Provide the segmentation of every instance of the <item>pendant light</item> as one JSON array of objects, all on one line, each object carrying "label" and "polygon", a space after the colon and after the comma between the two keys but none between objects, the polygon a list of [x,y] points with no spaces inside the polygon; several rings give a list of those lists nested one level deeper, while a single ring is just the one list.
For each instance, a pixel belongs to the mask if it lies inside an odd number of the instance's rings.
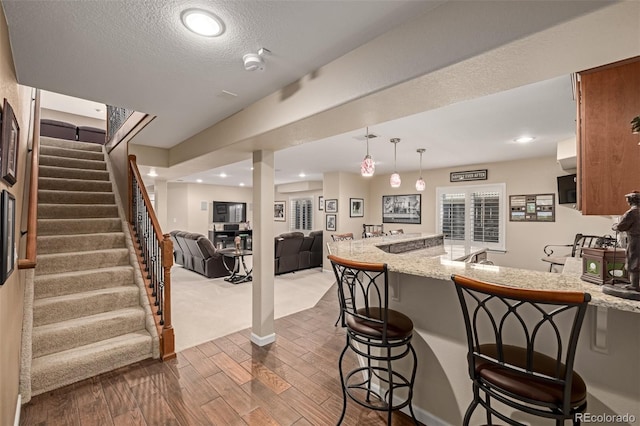
[{"label": "pendant light", "polygon": [[367,147],[366,155],[361,164],[361,176],[366,177],[370,177],[374,175],[375,169],[375,163],[369,153],[369,137],[368,128],[367,126],[365,135],[366,141],[366,149]]},{"label": "pendant light", "polygon": [[396,159],[397,161],[397,145],[400,141],[400,139],[398,138],[393,138],[389,141],[394,144],[394,173],[391,175],[390,180],[390,184],[392,188],[396,188],[400,187],[401,183],[401,179],[399,174],[397,172]]},{"label": "pendant light", "polygon": [[420,171],[419,178],[416,182],[415,187],[417,191],[424,191],[426,187],[426,183],[422,177],[422,156],[425,151],[425,149],[424,148],[420,148],[416,150],[420,155]]}]

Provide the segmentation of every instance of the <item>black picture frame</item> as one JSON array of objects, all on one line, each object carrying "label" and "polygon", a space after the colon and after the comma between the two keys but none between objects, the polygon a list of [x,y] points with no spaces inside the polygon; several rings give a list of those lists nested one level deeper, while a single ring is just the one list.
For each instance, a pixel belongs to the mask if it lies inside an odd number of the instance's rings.
[{"label": "black picture frame", "polygon": [[325,218],[325,229],[328,231],[334,231],[334,233],[337,229],[337,215],[335,214],[327,214]]},{"label": "black picture frame", "polygon": [[364,199],[360,198],[350,198],[350,208],[349,213],[350,211],[350,217],[364,217]]},{"label": "black picture frame", "polygon": [[2,120],[0,132],[1,139],[0,148],[0,176],[10,187],[16,183],[17,177],[19,138],[20,129],[16,118],[13,109],[5,97],[3,105]]},{"label": "black picture frame", "polygon": [[15,240],[15,227],[16,207],[15,198],[8,190],[3,190],[0,199],[0,210],[1,214],[0,227],[0,233],[3,237],[1,242],[2,248],[2,256],[0,260],[0,285],[4,284],[15,268],[15,258],[14,254]]},{"label": "black picture frame", "polygon": [[383,223],[421,224],[421,194],[407,194],[405,195],[386,195],[382,196],[382,218]]},{"label": "black picture frame", "polygon": [[275,201],[274,204],[274,221],[278,221],[285,222],[286,220],[286,202],[284,201]]},{"label": "black picture frame", "polygon": [[337,213],[338,211],[338,200],[336,199],[329,199],[325,200],[325,212],[328,213]]},{"label": "black picture frame", "polygon": [[318,199],[318,209],[319,211],[323,211],[324,209],[324,198],[323,196],[319,196]]}]

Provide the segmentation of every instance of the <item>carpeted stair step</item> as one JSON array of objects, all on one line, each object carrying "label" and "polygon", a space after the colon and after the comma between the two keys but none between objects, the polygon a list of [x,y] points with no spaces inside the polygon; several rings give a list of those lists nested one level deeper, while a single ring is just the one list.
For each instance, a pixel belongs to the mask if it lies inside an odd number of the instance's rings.
[{"label": "carpeted stair step", "polygon": [[104,161],[104,154],[101,152],[88,151],[79,149],[72,149],[60,147],[50,146],[41,146],[40,151],[40,155],[45,156],[49,156],[71,158],[84,159],[91,160]]},{"label": "carpeted stair step", "polygon": [[131,285],[134,281],[134,271],[133,266],[123,266],[66,272],[65,273],[36,276],[34,282],[34,299],[40,299],[44,298],[84,292],[114,287]]},{"label": "carpeted stair step", "polygon": [[41,147],[46,146],[80,150],[98,152],[102,152],[102,146],[97,144],[77,141],[73,141],[69,140],[41,136],[40,141]]},{"label": "carpeted stair step", "polygon": [[32,345],[33,357],[35,358],[94,343],[98,341],[145,329],[145,313],[141,306],[137,307],[122,309],[40,326],[33,329]]},{"label": "carpeted stair step", "polygon": [[102,170],[106,170],[106,162],[103,160],[90,160],[71,158],[60,157],[44,155],[40,155],[39,166],[52,166],[68,168],[79,169]]},{"label": "carpeted stair step", "polygon": [[99,249],[126,248],[125,237],[124,232],[116,232],[114,233],[105,233],[83,234],[71,235],[37,236],[37,249],[39,254],[63,253],[95,250]]},{"label": "carpeted stair step", "polygon": [[77,204],[49,204],[39,203],[38,210],[38,219],[59,219],[63,218],[67,219],[74,218],[118,218],[118,212],[117,205]]},{"label": "carpeted stair step", "polygon": [[129,265],[129,252],[127,248],[122,248],[118,249],[113,249],[47,254],[41,254],[37,255],[37,264],[35,272],[35,276],[42,275],[54,274],[87,269],[95,269],[108,267]]},{"label": "carpeted stair step", "polygon": [[78,218],[74,219],[38,219],[38,236],[53,235],[78,234],[122,232],[122,224],[120,218],[85,218],[83,219]]},{"label": "carpeted stair step", "polygon": [[33,396],[113,370],[148,358],[152,357],[151,342],[151,336],[145,331],[135,332],[105,340],[92,344],[34,359],[32,365],[31,373],[32,377],[32,392]]},{"label": "carpeted stair step", "polygon": [[78,169],[62,167],[39,165],[39,176],[42,177],[61,178],[68,179],[96,180],[109,181],[109,173],[105,170],[98,170]]},{"label": "carpeted stair step", "polygon": [[129,285],[89,291],[85,292],[34,300],[34,308],[33,325],[35,327],[87,316],[119,309],[140,306],[139,297],[139,290],[137,286],[133,285]]},{"label": "carpeted stair step", "polygon": [[76,191],[112,192],[112,187],[111,182],[107,181],[74,179],[54,178],[46,178],[40,177],[38,183],[39,190],[53,190]]},{"label": "carpeted stair step", "polygon": [[38,190],[38,202],[45,204],[47,203],[52,204],[109,204],[115,205],[115,197],[113,192],[77,191],[51,190]]}]

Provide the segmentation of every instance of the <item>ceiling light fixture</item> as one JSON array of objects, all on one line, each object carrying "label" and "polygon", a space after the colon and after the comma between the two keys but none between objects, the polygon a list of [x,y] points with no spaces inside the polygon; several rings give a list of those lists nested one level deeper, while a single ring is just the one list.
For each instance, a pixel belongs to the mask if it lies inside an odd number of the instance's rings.
[{"label": "ceiling light fixture", "polygon": [[365,135],[366,141],[366,155],[361,164],[361,176],[366,177],[370,177],[374,175],[375,169],[375,163],[369,153],[369,139],[370,137],[367,126]]},{"label": "ceiling light fixture", "polygon": [[424,191],[426,187],[426,183],[422,177],[422,156],[425,151],[425,149],[424,148],[420,148],[416,150],[420,155],[420,171],[419,178],[416,182],[415,187],[417,191]]},{"label": "ceiling light fixture", "polygon": [[396,163],[397,157],[397,145],[400,141],[400,139],[398,138],[393,138],[389,141],[394,144],[394,171],[392,175],[390,177],[390,184],[392,188],[396,188],[400,187],[401,183],[401,179],[399,174],[397,172],[397,167]]},{"label": "ceiling light fixture", "polygon": [[224,31],[225,28],[223,22],[216,16],[210,12],[199,9],[189,9],[182,12],[181,17],[182,23],[191,31],[199,35],[207,37],[215,37],[221,35]]},{"label": "ceiling light fixture", "polygon": [[239,185],[239,186],[244,187],[245,185],[245,183],[244,182],[240,182]]},{"label": "ceiling light fixture", "polygon": [[224,172],[221,172],[219,175],[219,177],[224,178],[228,177],[226,176],[228,175]]},{"label": "ceiling light fixture", "polygon": [[306,174],[303,172],[302,172],[298,175],[301,179],[302,178],[306,177]]},{"label": "ceiling light fixture", "polygon": [[196,181],[197,183],[201,183],[204,181],[201,179],[197,179]]},{"label": "ceiling light fixture", "polygon": [[147,175],[148,176],[153,177],[157,177],[158,175],[155,169],[153,168],[152,168]]},{"label": "ceiling light fixture", "polygon": [[515,138],[515,142],[522,143],[527,143],[532,141],[536,138],[529,136],[522,136],[516,139]]}]

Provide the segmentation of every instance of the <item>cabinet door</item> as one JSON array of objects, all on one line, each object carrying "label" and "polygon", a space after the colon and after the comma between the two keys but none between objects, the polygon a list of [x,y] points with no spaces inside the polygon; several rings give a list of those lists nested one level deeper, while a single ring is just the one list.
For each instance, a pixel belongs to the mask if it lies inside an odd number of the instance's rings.
[{"label": "cabinet door", "polygon": [[638,136],[631,133],[631,120],[640,113],[640,57],[580,73],[579,122],[578,142],[579,162],[580,205],[583,214],[592,215],[622,215],[628,208],[624,195],[634,190],[640,190],[640,150]]}]

